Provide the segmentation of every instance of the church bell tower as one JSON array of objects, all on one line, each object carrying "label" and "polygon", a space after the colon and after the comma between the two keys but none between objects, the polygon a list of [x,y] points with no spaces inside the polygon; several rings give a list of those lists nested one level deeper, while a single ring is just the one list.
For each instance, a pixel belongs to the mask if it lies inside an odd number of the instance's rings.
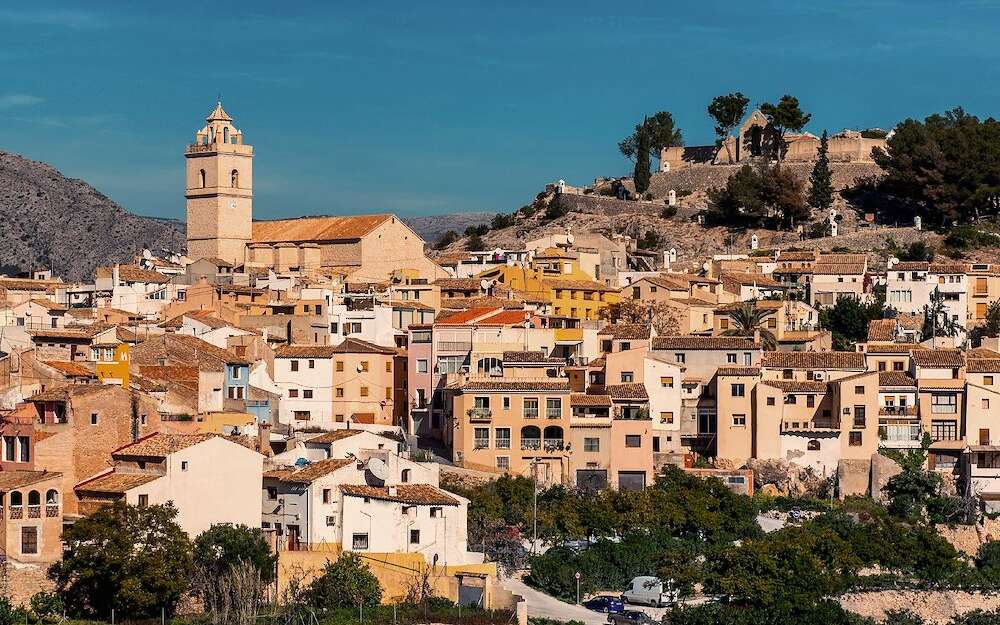
[{"label": "church bell tower", "polygon": [[253,148],[243,142],[243,137],[219,102],[206,119],[206,126],[196,133],[196,141],[186,148],[186,193],[188,257],[194,260],[201,258],[218,258],[239,266],[245,264],[246,248],[252,237],[252,172]]}]

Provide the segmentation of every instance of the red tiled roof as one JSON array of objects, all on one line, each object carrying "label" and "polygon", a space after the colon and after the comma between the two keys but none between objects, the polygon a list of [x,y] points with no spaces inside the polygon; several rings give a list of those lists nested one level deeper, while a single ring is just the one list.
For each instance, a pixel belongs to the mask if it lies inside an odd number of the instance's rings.
[{"label": "red tiled roof", "polygon": [[343,484],[339,487],[345,496],[360,497],[418,505],[442,505],[455,506],[459,505],[459,501],[450,495],[435,487],[427,484],[403,484],[387,487],[379,487],[363,485],[353,485]]},{"label": "red tiled roof", "polygon": [[668,337],[655,337],[652,342],[653,350],[750,350],[759,349],[760,345],[754,343],[753,338],[742,337],[712,336],[708,337],[700,336],[672,336]]},{"label": "red tiled roof", "polygon": [[120,494],[160,478],[161,475],[145,473],[126,473],[113,470],[89,479],[76,485],[74,491],[84,492]]},{"label": "red tiled roof", "polygon": [[869,322],[868,329],[867,340],[871,342],[890,342],[895,340],[897,324],[895,319],[877,319]]},{"label": "red tiled roof", "polygon": [[381,346],[367,341],[351,337],[346,337],[340,344],[333,346],[333,353],[338,354],[374,354],[391,355],[396,353],[395,349]]},{"label": "red tiled roof", "polygon": [[910,354],[915,363],[919,366],[935,368],[936,367],[961,367],[965,365],[965,360],[964,355],[960,349],[919,349],[914,351]]},{"label": "red tiled roof", "polygon": [[853,352],[763,352],[761,366],[765,368],[780,369],[866,369],[865,358],[864,354]]},{"label": "red tiled roof", "polygon": [[610,395],[584,394],[575,393],[571,395],[570,402],[571,406],[586,406],[609,407],[611,406],[611,400]]},{"label": "red tiled roof", "polygon": [[[717,375],[722,376],[756,376],[760,374],[760,367],[754,366],[722,366],[717,368]],[[692,382],[695,378],[691,378]]]},{"label": "red tiled roof", "polygon": [[357,239],[363,237],[394,217],[388,213],[377,215],[353,216],[323,216],[267,221],[253,221],[252,226],[252,239],[254,243],[331,241]]},{"label": "red tiled roof", "polygon": [[605,389],[608,395],[611,399],[626,400],[640,400],[645,401],[649,399],[644,384],[640,383],[624,383],[620,384],[612,384],[606,385]]},{"label": "red tiled roof", "polygon": [[290,345],[281,345],[275,351],[274,356],[277,358],[332,358],[334,354],[334,346],[330,345],[305,345],[294,344]]},{"label": "red tiled roof", "polygon": [[514,379],[487,379],[481,380],[471,379],[451,387],[465,392],[476,391],[488,392],[492,391],[531,392],[549,392],[570,391],[568,379],[557,380],[547,379],[513,378]]},{"label": "red tiled roof", "polygon": [[334,459],[330,458],[312,462],[300,468],[278,468],[267,471],[263,474],[263,478],[275,478],[285,482],[301,483],[307,484],[347,466],[355,464],[356,459]]},{"label": "red tiled roof", "polygon": [[614,339],[623,340],[642,340],[649,339],[651,335],[651,326],[647,324],[631,323],[617,323],[610,324],[601,329],[598,334],[600,336],[610,336]]},{"label": "red tiled roof", "polygon": [[524,323],[526,315],[531,316],[524,310],[506,310],[485,318],[477,322],[477,324],[488,325],[518,325]]},{"label": "red tiled roof", "polygon": [[77,377],[96,378],[96,373],[79,363],[70,361],[43,361],[45,365],[53,368],[67,376],[72,377]]},{"label": "red tiled roof", "polygon": [[879,385],[889,387],[916,387],[916,381],[906,373],[901,371],[881,371],[879,374]]},{"label": "red tiled roof", "polygon": [[43,470],[4,470],[0,472],[0,492],[7,492],[11,490],[26,487],[49,479],[62,477],[62,473]]},{"label": "red tiled roof", "polygon": [[809,381],[777,380],[765,380],[760,383],[768,386],[779,389],[787,393],[825,393],[827,389],[827,384],[823,382]]},{"label": "red tiled roof", "polygon": [[504,351],[502,357],[502,362],[514,364],[534,364],[551,365],[555,364],[562,365],[566,363],[565,359],[545,356],[544,352],[538,351]]},{"label": "red tiled roof", "polygon": [[490,315],[502,309],[495,307],[489,307],[487,308],[472,308],[459,311],[443,319],[437,321],[438,324],[447,325],[465,325],[485,316]]},{"label": "red tiled roof", "polygon": [[172,434],[156,432],[117,449],[112,452],[112,456],[116,458],[126,458],[143,457],[162,458],[176,452],[198,444],[215,437],[219,435],[213,433],[191,434]]},{"label": "red tiled roof", "polygon": [[968,373],[1000,373],[1000,358],[990,358],[988,359],[982,358],[976,359],[968,359]]}]

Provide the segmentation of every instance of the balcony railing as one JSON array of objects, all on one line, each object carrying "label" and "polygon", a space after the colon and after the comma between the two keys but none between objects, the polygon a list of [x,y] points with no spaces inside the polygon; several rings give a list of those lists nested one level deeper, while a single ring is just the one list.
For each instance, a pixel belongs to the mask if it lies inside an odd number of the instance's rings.
[{"label": "balcony railing", "polygon": [[544,447],[545,451],[555,451],[564,449],[564,441],[561,439],[546,439],[544,443]]},{"label": "balcony railing", "polygon": [[46,517],[50,518],[59,516],[59,506],[56,504],[47,504],[45,508],[46,513]]},{"label": "balcony railing", "polygon": [[490,408],[476,407],[468,410],[467,413],[471,421],[490,421],[492,416]]},{"label": "balcony railing", "polygon": [[917,406],[884,406],[880,408],[879,414],[885,416],[917,416]]},{"label": "balcony railing", "polygon": [[921,428],[919,424],[907,424],[905,425],[880,425],[878,431],[880,440],[888,442],[918,442],[921,438]]},{"label": "balcony railing", "polygon": [[27,508],[27,515],[29,519],[34,519],[41,518],[41,505],[28,505]]},{"label": "balcony railing", "polygon": [[450,351],[467,352],[472,350],[472,343],[464,341],[439,341],[437,344],[437,351]]},{"label": "balcony railing", "polygon": [[521,450],[541,450],[541,439],[522,439],[521,444]]},{"label": "balcony railing", "polygon": [[16,505],[12,505],[10,508],[9,519],[20,519],[24,518],[23,515],[23,506]]}]

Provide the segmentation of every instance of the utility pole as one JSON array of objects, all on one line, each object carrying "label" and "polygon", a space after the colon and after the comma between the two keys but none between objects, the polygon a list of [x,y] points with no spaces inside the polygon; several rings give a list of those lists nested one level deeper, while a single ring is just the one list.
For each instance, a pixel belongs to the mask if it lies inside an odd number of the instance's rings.
[{"label": "utility pole", "polygon": [[532,555],[536,555],[537,543],[537,457],[532,460],[533,495],[533,528],[532,551]]}]

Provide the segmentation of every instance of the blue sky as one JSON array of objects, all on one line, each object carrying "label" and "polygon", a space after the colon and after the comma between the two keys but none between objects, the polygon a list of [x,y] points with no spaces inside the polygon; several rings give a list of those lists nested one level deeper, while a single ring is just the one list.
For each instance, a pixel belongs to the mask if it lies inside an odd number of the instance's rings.
[{"label": "blue sky", "polygon": [[392,211],[402,215],[465,211],[508,211],[530,201],[546,182],[562,178],[574,184],[631,171],[615,144],[643,114],[669,109],[692,146],[714,139],[705,108],[712,96],[740,89],[755,103],[794,93],[813,116],[812,130],[893,125],[896,121],[961,105],[979,116],[994,114],[1000,89],[999,2],[834,1],[562,2],[262,2],[95,2],[0,4],[0,148],[53,164],[68,176],[82,178],[136,213],[183,217],[183,151],[221,91],[224,105],[255,149],[255,217]]}]

